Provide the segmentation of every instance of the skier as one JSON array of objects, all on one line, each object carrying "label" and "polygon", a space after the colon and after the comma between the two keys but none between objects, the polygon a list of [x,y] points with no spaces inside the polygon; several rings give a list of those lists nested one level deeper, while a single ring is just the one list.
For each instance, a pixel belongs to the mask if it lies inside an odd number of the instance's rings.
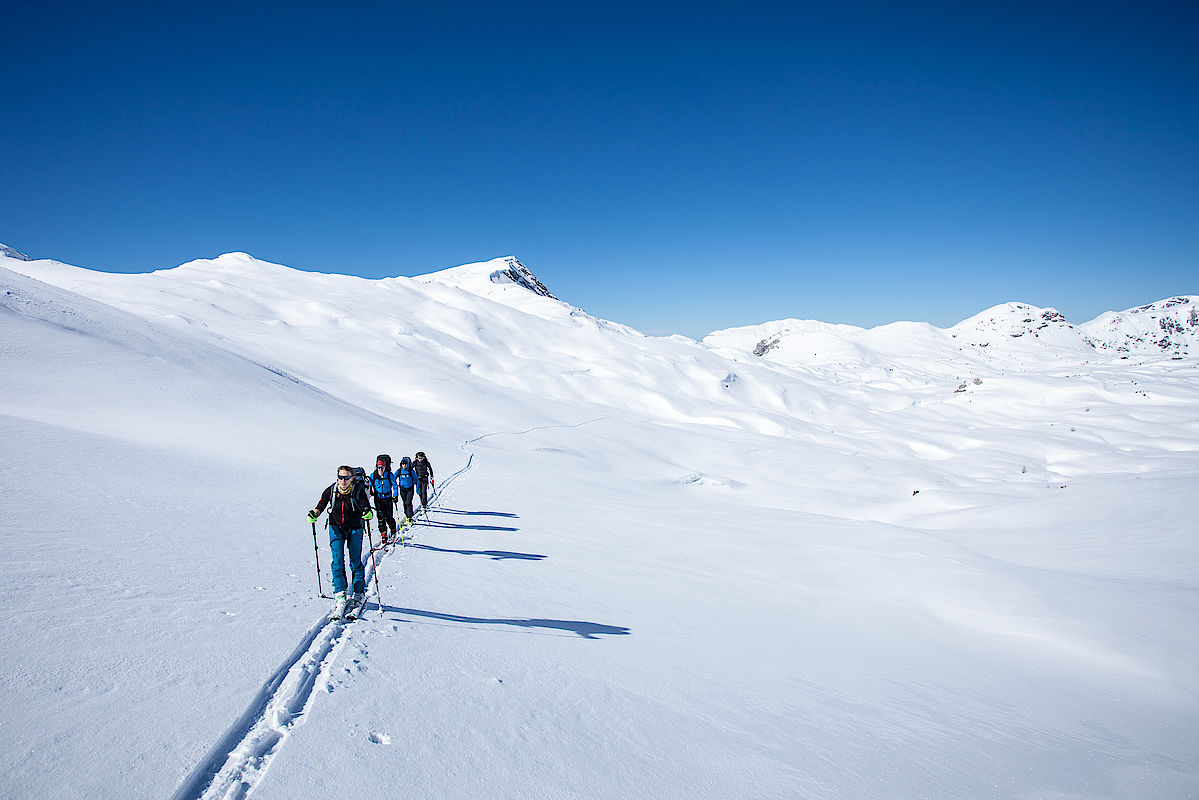
[{"label": "skier", "polygon": [[413,466],[417,479],[417,487],[423,508],[428,514],[428,489],[433,483],[433,470],[423,451],[418,451],[415,456]]},{"label": "skier", "polygon": [[[365,482],[355,482],[353,468],[343,465],[338,467],[336,483],[324,489],[317,506],[307,514],[309,522],[315,523],[326,507],[330,508],[326,524],[329,532],[335,605],[331,616],[337,620],[343,616],[348,605],[359,606],[364,601],[366,588],[364,564],[361,557],[361,551],[364,528],[373,515]],[[353,598],[348,597],[343,552],[347,549],[353,581]]]},{"label": "skier", "polygon": [[414,516],[413,501],[414,488],[416,484],[416,476],[410,459],[405,456],[401,460],[398,468],[395,473],[395,478],[399,494],[403,504],[404,516],[403,523],[410,525]]},{"label": "skier", "polygon": [[375,472],[371,476],[370,485],[371,493],[375,499],[375,507],[378,517],[378,528],[381,534],[382,544],[386,546],[389,540],[389,530],[393,536],[396,531],[396,522],[393,511],[396,500],[396,482],[391,470],[391,457],[385,453],[377,456]]}]

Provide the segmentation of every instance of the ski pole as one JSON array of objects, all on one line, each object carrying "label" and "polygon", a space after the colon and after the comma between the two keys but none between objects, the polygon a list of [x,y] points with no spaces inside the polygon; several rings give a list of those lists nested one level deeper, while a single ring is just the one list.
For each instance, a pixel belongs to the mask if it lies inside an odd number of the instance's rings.
[{"label": "ski pole", "polygon": [[319,550],[316,533],[315,522],[312,522],[312,531],[314,543],[314,553],[316,564],[316,569],[318,581],[318,593],[321,598],[327,599],[323,592],[323,588],[320,571],[319,560]]},{"label": "ski pole", "polygon": [[427,494],[428,502],[423,503],[422,508],[426,524],[429,524],[429,505],[434,500],[436,495],[435,482],[434,478],[430,475],[429,482],[429,486]]},{"label": "ski pole", "polygon": [[369,525],[365,525],[368,538],[369,539],[373,578],[376,590],[376,597],[381,617],[383,613],[383,606],[380,594],[378,578],[378,568],[375,556],[375,547],[373,541],[373,534],[370,529]]}]

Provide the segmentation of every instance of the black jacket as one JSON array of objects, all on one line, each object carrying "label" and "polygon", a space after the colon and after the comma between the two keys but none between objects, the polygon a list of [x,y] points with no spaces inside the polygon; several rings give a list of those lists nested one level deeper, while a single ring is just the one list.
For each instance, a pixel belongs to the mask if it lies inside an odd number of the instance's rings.
[{"label": "black jacket", "polygon": [[[369,497],[364,483],[357,483],[348,495],[336,493],[329,516],[329,524],[345,528],[354,529],[361,527],[363,514],[370,509]],[[334,485],[325,488],[315,509],[319,515],[329,505],[331,496],[335,494]]]},{"label": "black jacket", "polygon": [[420,483],[424,485],[428,483],[429,479],[433,477],[433,470],[431,464],[426,457],[422,462],[415,459],[412,460],[412,467]]}]

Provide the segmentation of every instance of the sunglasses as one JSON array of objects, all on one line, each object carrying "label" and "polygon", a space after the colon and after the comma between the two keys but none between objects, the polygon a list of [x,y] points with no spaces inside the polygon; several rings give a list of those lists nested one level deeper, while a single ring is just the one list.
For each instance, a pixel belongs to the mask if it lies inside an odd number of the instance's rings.
[{"label": "sunglasses", "polygon": [[353,475],[338,475],[338,480],[351,480],[352,476]]}]

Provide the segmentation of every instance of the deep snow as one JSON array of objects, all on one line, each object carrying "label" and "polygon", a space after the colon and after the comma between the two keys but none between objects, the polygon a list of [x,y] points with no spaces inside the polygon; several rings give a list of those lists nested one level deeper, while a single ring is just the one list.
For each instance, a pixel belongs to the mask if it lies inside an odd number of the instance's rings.
[{"label": "deep snow", "polygon": [[[1014,337],[1010,326],[1052,311],[1005,303],[947,331],[909,322],[865,332],[812,323],[759,358],[752,350],[785,323],[715,333],[704,341],[643,336],[505,278],[511,259],[380,281],[307,273],[233,254],[147,275],[110,275],[48,262],[0,258],[0,329],[5,623],[3,797],[104,797],[817,798],[1175,798],[1199,794],[1199,553],[1191,494],[1199,485],[1199,360],[1185,348],[1095,347],[1099,330],[1127,332],[1130,312]],[[382,606],[348,627],[322,621],[311,530],[303,518],[338,465],[428,451],[441,491],[411,546],[385,553],[378,568]],[[318,548],[328,593],[328,550]]]}]

